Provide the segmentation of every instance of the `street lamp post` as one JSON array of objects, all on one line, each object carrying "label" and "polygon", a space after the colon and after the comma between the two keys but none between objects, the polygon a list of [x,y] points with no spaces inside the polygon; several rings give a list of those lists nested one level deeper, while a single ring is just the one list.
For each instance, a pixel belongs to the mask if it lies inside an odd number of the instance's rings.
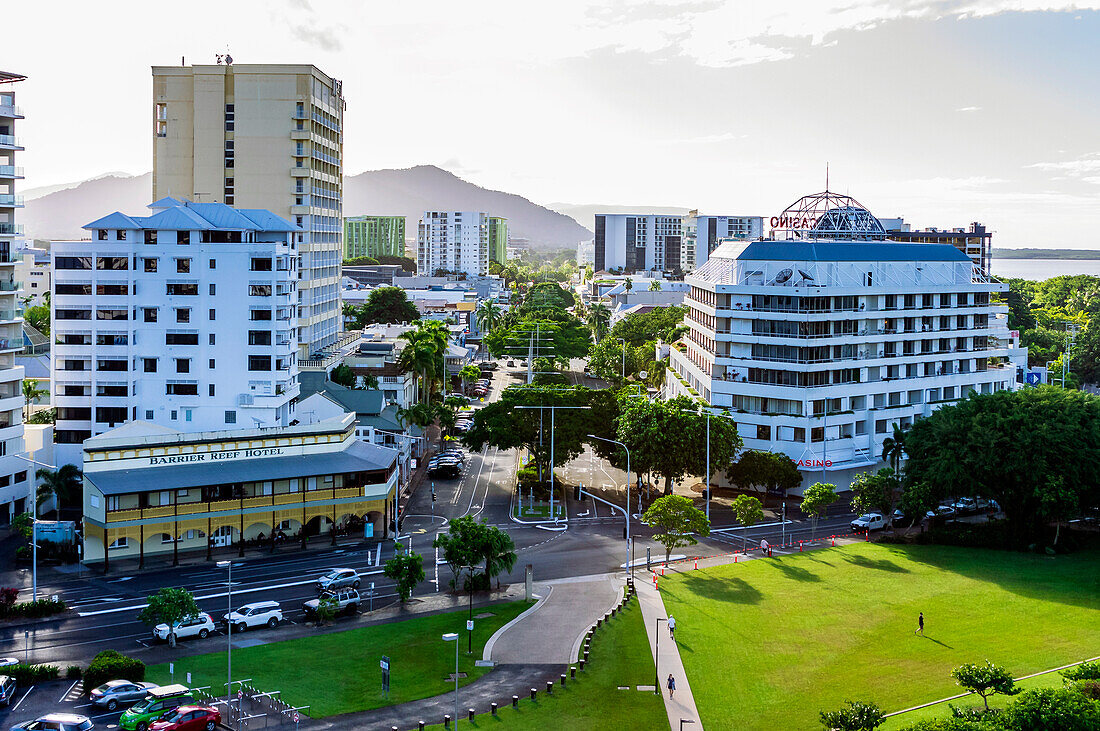
[{"label": "street lamp post", "polygon": [[448,642],[454,641],[455,645],[455,672],[454,676],[455,688],[455,699],[454,714],[455,726],[457,729],[458,721],[458,702],[459,658],[458,641],[459,637],[458,633],[447,633],[442,635],[442,640]]},{"label": "street lamp post", "polygon": [[550,518],[556,521],[554,510],[555,477],[554,470],[555,420],[555,414],[557,409],[581,410],[587,410],[591,408],[586,406],[562,406],[554,405],[546,406],[541,405],[537,406],[516,406],[517,409],[540,409],[540,444],[541,442],[541,426],[542,410],[547,408],[551,410],[551,440],[550,463]]},{"label": "street lamp post", "polygon": [[[34,492],[35,479],[28,475],[28,506],[30,510],[32,525],[32,583],[33,601],[37,601],[37,507]],[[41,462],[15,453],[14,457],[48,469],[57,470],[56,466]],[[59,509],[58,510],[58,518],[60,518]],[[108,550],[105,545],[104,551]]]},{"label": "street lamp post", "polygon": [[661,695],[659,675],[659,649],[660,627],[660,622],[667,622],[667,618],[657,617],[655,620],[654,658],[655,664],[655,694]]},{"label": "street lamp post", "polygon": [[228,572],[227,580],[228,588],[228,612],[226,621],[227,629],[227,708],[231,706],[232,692],[232,647],[231,643],[232,627],[232,582],[231,577],[232,561],[217,561],[217,568],[225,568]]},{"label": "street lamp post", "polygon": [[626,527],[626,540],[629,547],[630,544],[630,507],[631,503],[630,498],[630,453],[629,449],[623,442],[596,436],[592,434],[586,435],[590,438],[615,444],[622,447],[625,450],[627,458],[626,485],[626,509],[625,513]]},{"label": "street lamp post", "polygon": [[622,338],[616,339],[623,343],[622,362],[622,379],[625,384],[625,368],[626,346],[626,339]]}]

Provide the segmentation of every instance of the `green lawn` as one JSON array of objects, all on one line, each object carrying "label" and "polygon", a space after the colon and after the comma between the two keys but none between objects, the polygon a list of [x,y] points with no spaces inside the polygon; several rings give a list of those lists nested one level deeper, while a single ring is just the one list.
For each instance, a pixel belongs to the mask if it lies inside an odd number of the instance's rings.
[{"label": "green lawn", "polygon": [[[665,579],[662,588],[666,608],[677,617],[677,641],[706,729],[816,729],[818,710],[839,708],[846,699],[870,700],[889,712],[959,693],[949,672],[961,663],[992,660],[1020,676],[1096,655],[1100,642],[1100,556],[1095,551],[1059,557],[934,546],[897,546],[861,543],[843,547],[694,571]],[[926,615],[926,637],[913,633],[920,610]]]},{"label": "green lawn", "polygon": [[[492,617],[474,621],[473,654],[466,655],[466,611],[415,617],[408,620],[242,648],[233,648],[234,679],[252,678],[251,685],[263,691],[282,690],[281,699],[296,706],[310,705],[307,715],[316,718],[374,708],[437,695],[455,687],[447,676],[454,672],[454,646],[441,640],[442,633],[459,632],[461,648],[459,670],[468,674],[460,686],[475,680],[490,669],[473,667],[482,656],[482,647],[495,631],[530,607],[526,602],[510,602],[477,609],[476,614],[492,612]],[[214,695],[224,693],[227,660],[225,651],[180,659],[175,662],[175,679],[180,680],[191,671],[193,687],[210,686]],[[391,662],[391,686],[389,699],[382,697],[380,661],[387,654]],[[170,680],[166,663],[148,668],[147,679],[161,684]]]},{"label": "green lawn", "polygon": [[[543,731],[550,729],[580,731],[613,729],[617,731],[656,731],[669,728],[662,698],[652,692],[638,692],[637,685],[653,684],[654,665],[637,600],[631,600],[626,609],[597,631],[592,643],[591,665],[563,688],[559,684],[549,698],[541,688],[537,700],[521,699],[518,710],[507,707],[500,710],[496,719],[487,714],[477,715],[472,723],[461,719],[460,727],[517,731]],[[618,690],[619,685],[630,686],[630,690]],[[436,731],[443,726],[432,726]]]}]

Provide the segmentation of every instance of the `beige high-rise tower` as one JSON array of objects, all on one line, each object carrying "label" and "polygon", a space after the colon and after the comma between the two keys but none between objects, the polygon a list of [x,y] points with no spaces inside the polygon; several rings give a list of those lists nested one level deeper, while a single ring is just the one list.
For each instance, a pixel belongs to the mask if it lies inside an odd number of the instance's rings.
[{"label": "beige high-rise tower", "polygon": [[342,124],[345,105],[341,82],[308,65],[227,64],[153,67],[153,122],[154,136],[153,201],[168,196],[272,211],[303,228],[296,243],[299,258],[298,317],[300,356],[305,357],[337,341],[341,313],[339,284],[342,255]]}]

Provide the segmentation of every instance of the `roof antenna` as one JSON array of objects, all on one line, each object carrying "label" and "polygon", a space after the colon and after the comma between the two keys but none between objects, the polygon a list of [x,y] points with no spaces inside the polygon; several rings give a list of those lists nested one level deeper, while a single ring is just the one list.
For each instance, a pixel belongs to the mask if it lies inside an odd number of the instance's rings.
[{"label": "roof antenna", "polygon": [[825,192],[827,193],[829,190],[829,164],[827,160],[826,167],[826,171]]}]

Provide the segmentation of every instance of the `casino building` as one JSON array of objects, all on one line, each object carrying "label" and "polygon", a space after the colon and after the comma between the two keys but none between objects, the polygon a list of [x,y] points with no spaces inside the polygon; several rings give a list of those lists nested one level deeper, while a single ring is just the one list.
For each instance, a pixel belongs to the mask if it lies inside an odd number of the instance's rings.
[{"label": "casino building", "polygon": [[355,437],[355,415],[350,413],[308,425],[228,431],[183,433],[163,425],[136,421],[84,441],[84,562],[108,568],[111,560],[138,557],[142,566],[146,556],[205,550],[209,559],[215,548],[237,547],[243,553],[244,542],[270,540],[274,531],[293,541],[303,536],[333,536],[333,528],[360,531],[367,536],[387,537],[394,513],[397,482],[397,450],[370,444]]},{"label": "casino building", "polygon": [[952,244],[892,241],[878,220],[854,199],[827,191],[802,198],[771,222],[775,229],[767,239],[722,243],[702,266],[687,275],[687,333],[671,351],[666,396],[685,394],[703,399],[736,423],[745,448],[784,452],[800,466],[804,487],[821,480],[845,489],[856,474],[880,466],[883,440],[943,405],[976,393],[1019,388],[1026,365],[1026,351],[1007,327],[1007,306],[993,303],[993,294],[1008,289]]}]

